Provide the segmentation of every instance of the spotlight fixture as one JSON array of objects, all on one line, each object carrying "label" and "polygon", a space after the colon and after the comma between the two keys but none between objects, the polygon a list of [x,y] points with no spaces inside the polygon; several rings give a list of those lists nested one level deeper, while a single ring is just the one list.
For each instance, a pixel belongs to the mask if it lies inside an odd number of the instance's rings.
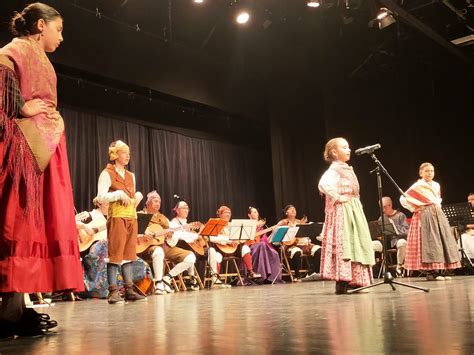
[{"label": "spotlight fixture", "polygon": [[194,3],[196,3],[200,4],[204,2],[204,0],[194,0]]},{"label": "spotlight fixture", "polygon": [[308,0],[307,2],[307,6],[309,7],[316,8],[320,7],[321,4],[319,0]]},{"label": "spotlight fixture", "polygon": [[245,24],[249,21],[250,17],[250,15],[246,10],[238,12],[236,19],[237,23],[241,24]]},{"label": "spotlight fixture", "polygon": [[386,8],[381,8],[378,13],[376,17],[377,22],[378,20],[379,29],[381,30],[391,25],[396,22],[396,21],[391,12]]}]

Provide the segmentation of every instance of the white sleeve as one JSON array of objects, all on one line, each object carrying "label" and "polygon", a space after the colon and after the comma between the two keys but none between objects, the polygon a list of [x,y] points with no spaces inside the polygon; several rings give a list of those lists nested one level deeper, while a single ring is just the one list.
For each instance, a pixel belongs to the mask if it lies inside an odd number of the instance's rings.
[{"label": "white sleeve", "polygon": [[179,234],[178,234],[175,232],[173,232],[172,236],[167,238],[166,241],[167,244],[171,247],[175,247],[177,244],[179,240]]},{"label": "white sleeve", "polygon": [[228,244],[226,243],[230,240],[228,236],[219,235],[217,236],[210,236],[210,241],[214,243],[223,244]]},{"label": "white sleeve", "polygon": [[409,204],[406,199],[405,196],[401,195],[399,200],[401,205],[408,210],[412,212],[415,210],[412,205]]},{"label": "white sleeve", "polygon": [[329,196],[333,201],[334,202],[338,201],[341,196],[338,192],[337,189],[336,182],[338,178],[337,173],[331,170],[327,170],[323,175],[320,180],[318,186],[319,191]]},{"label": "white sleeve", "polygon": [[143,198],[143,194],[141,192],[137,191],[136,190],[136,183],[135,174],[133,173],[131,173],[132,175],[134,187],[135,192],[136,191],[134,195],[135,203],[135,207],[137,207],[139,205]]},{"label": "white sleeve", "polygon": [[97,198],[100,203],[109,202],[114,202],[120,200],[125,193],[124,191],[118,190],[113,192],[109,192],[109,189],[112,183],[109,173],[105,170],[103,170],[99,177],[98,184],[98,191]]}]

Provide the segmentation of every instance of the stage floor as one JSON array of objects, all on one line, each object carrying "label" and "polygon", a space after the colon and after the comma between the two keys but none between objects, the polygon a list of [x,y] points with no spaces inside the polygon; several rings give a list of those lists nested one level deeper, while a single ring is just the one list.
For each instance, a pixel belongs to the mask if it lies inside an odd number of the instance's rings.
[{"label": "stage floor", "polygon": [[420,278],[398,280],[431,289],[429,293],[399,286],[395,292],[387,285],[378,286],[363,294],[334,295],[334,282],[320,282],[242,287],[184,292],[163,296],[150,296],[146,302],[110,305],[104,300],[91,300],[76,302],[58,302],[46,311],[60,324],[52,334],[38,338],[22,338],[0,341],[0,353],[96,354],[103,353],[205,353],[248,354],[285,353],[339,353],[362,354],[371,353],[474,354],[474,276],[456,276],[450,281],[426,281]]}]

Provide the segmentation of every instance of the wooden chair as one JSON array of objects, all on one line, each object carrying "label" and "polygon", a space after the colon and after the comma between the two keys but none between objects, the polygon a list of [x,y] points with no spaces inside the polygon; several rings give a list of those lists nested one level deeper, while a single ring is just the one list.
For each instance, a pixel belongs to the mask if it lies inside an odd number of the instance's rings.
[{"label": "wooden chair", "polygon": [[[182,274],[178,274],[178,275],[172,278],[172,285],[176,292],[178,292],[181,290],[186,290],[186,287],[183,279]],[[164,261],[165,267],[164,274],[169,273],[170,270],[175,266],[174,263],[165,258]]]},{"label": "wooden chair", "polygon": [[[231,277],[237,277],[241,285],[244,285],[243,279],[240,273],[239,267],[237,261],[239,258],[235,256],[224,256],[221,264],[221,272],[219,275],[224,278],[224,283],[227,283],[227,279]],[[233,265],[234,270],[233,272],[229,271],[229,264]],[[223,268],[225,272],[222,272]]]}]

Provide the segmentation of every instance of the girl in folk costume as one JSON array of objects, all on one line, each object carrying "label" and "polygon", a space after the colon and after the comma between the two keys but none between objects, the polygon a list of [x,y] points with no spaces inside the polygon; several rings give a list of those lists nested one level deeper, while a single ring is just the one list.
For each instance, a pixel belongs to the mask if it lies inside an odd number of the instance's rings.
[{"label": "girl in folk costume", "polygon": [[433,165],[430,163],[422,163],[419,169],[420,179],[410,187],[400,199],[401,204],[406,208],[413,212],[413,214],[407,238],[407,255],[405,261],[405,268],[408,270],[428,270],[427,280],[444,280],[445,278],[436,273],[435,270],[440,269],[455,269],[461,267],[456,242],[452,233],[447,219],[441,209],[441,203],[440,184],[432,180],[435,174]]},{"label": "girl in folk costume", "polygon": [[109,202],[109,209],[107,223],[107,233],[109,262],[107,266],[107,274],[109,286],[108,302],[111,304],[123,302],[118,290],[116,281],[119,265],[122,265],[122,272],[125,283],[125,300],[134,301],[146,298],[133,290],[132,263],[137,259],[136,250],[138,226],[137,221],[136,207],[144,196],[139,192],[135,192],[135,175],[126,169],[130,159],[130,151],[128,145],[119,140],[109,145],[109,159],[115,164],[108,164],[99,177],[97,198],[100,203]]},{"label": "girl in folk costume", "polygon": [[350,158],[350,150],[348,142],[343,138],[333,138],[327,142],[324,153],[324,160],[331,164],[328,170],[324,173],[319,182],[319,190],[326,195],[325,220],[322,244],[321,274],[323,279],[336,280],[336,294],[345,294],[348,288],[371,285],[373,279],[371,266],[375,263],[372,242],[366,218],[359,197],[359,186],[357,178],[352,168],[346,163]]},{"label": "girl in folk costume", "polygon": [[0,281],[0,291],[2,299],[2,307],[0,311],[0,336],[23,335],[40,335],[58,324],[47,316],[25,308],[23,293],[46,292],[57,290],[82,290],[83,284],[74,214],[73,196],[66,149],[63,120],[57,109],[56,74],[45,52],[54,52],[63,40],[62,36],[63,22],[61,15],[53,8],[41,3],[32,3],[11,19],[11,30],[17,37],[0,50]]}]

